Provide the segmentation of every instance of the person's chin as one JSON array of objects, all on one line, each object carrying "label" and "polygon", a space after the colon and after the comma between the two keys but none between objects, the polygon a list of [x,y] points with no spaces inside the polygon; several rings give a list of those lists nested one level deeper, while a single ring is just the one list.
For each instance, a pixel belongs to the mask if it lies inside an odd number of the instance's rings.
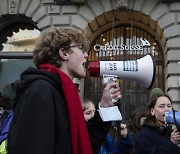
[{"label": "person's chin", "polygon": [[83,74],[80,74],[78,78],[81,79],[86,77],[86,73],[81,73]]}]

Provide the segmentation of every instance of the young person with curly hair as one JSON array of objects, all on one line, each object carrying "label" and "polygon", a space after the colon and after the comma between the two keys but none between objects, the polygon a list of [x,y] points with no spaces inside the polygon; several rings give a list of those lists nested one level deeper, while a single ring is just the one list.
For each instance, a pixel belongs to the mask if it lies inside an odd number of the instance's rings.
[{"label": "young person with curly hair", "polygon": [[[88,56],[85,50],[87,43],[84,34],[69,28],[53,28],[53,29],[42,34],[38,39],[33,54],[34,52],[33,60],[37,68],[31,67],[27,68],[20,76],[20,81],[13,84],[13,87],[16,92],[16,98],[14,102],[13,117],[9,132],[8,143],[8,154],[92,154],[99,150],[110,126],[109,122],[103,122],[98,112],[86,125],[84,118],[80,99],[76,88],[72,81],[74,77],[80,79],[86,77],[86,70],[85,66]],[[113,105],[111,97],[119,99],[121,97],[119,83],[112,82],[107,84],[103,91],[102,97],[99,104],[102,107],[107,107]],[[115,88],[111,93],[109,92],[111,88]]]}]

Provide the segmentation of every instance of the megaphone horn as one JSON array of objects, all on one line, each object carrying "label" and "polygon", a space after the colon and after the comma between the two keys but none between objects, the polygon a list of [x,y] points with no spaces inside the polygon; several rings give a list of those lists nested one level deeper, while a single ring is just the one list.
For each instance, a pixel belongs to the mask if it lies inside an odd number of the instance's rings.
[{"label": "megaphone horn", "polygon": [[148,53],[148,54],[141,58],[137,60],[118,61],[95,61],[89,62],[88,66],[88,70],[90,74],[90,76],[98,77],[99,76],[103,76],[103,74],[113,75],[117,75],[119,79],[120,78],[125,79],[134,80],[143,84],[145,88],[150,89],[154,83],[155,75],[156,70],[154,56],[153,58],[152,54]]},{"label": "megaphone horn", "polygon": [[168,124],[174,124],[178,126],[180,126],[180,112],[179,112],[172,110],[168,112],[166,112],[165,117],[165,122]]}]

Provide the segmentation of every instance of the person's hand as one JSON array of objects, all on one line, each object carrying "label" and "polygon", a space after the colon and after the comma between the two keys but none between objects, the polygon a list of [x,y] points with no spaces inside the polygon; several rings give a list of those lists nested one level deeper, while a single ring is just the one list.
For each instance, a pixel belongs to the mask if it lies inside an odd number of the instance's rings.
[{"label": "person's hand", "polygon": [[171,134],[171,140],[174,144],[178,145],[180,140],[180,131],[179,133],[177,129],[175,129]]},{"label": "person's hand", "polygon": [[105,87],[103,91],[102,97],[100,103],[100,107],[109,107],[114,106],[113,101],[112,103],[112,98],[116,99],[120,99],[121,97],[120,87],[118,83],[113,82],[109,82],[111,83],[108,83]]},{"label": "person's hand", "polygon": [[122,138],[127,138],[128,131],[127,130],[127,126],[125,124],[121,124],[120,129],[121,127],[120,131],[120,135],[121,133]]}]

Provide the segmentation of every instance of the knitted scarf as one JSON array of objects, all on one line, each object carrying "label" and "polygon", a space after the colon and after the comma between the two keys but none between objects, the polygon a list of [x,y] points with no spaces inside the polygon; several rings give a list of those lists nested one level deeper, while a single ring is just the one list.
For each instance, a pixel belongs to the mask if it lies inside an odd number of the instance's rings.
[{"label": "knitted scarf", "polygon": [[72,149],[72,153],[75,154],[92,154],[92,150],[88,132],[87,129],[87,128],[83,114],[81,103],[79,95],[77,91],[77,89],[72,81],[66,74],[56,67],[52,65],[48,64],[41,64],[39,67],[39,69],[45,70],[56,74],[58,75],[61,81],[61,83],[67,107],[70,123],[71,137]]}]

